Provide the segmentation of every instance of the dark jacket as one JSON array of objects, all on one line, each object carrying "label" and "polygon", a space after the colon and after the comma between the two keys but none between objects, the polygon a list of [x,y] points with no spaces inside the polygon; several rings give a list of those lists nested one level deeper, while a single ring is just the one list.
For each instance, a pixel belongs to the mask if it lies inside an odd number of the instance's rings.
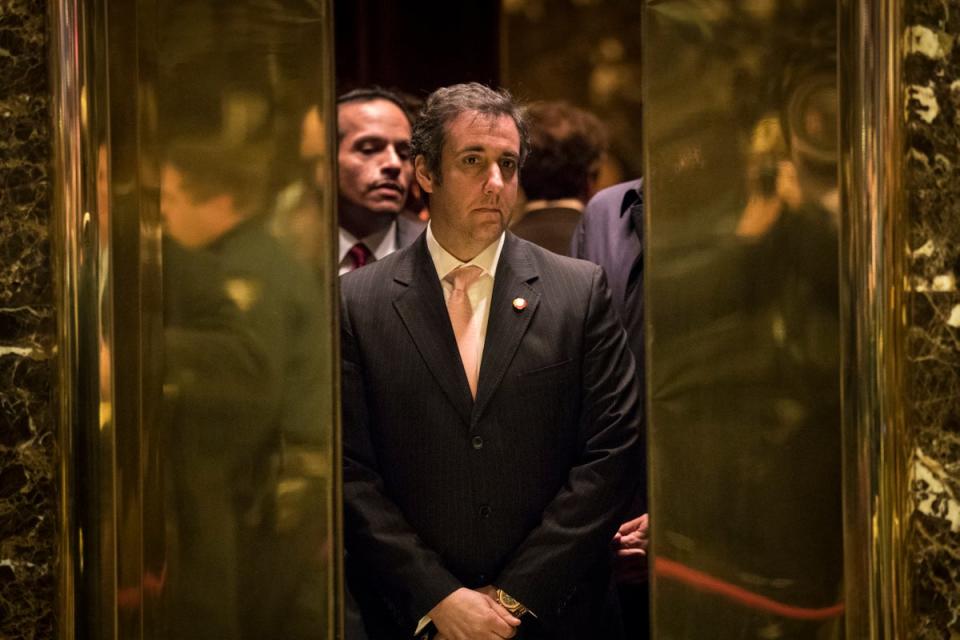
[{"label": "dark jacket", "polygon": [[[342,359],[345,543],[349,558],[348,574],[371,638],[410,638],[418,619],[458,587],[499,586],[533,610],[541,623],[527,637],[586,638],[599,627],[599,612],[609,591],[608,544],[639,481],[640,391],[625,334],[613,310],[602,269],[551,253],[507,233],[497,269],[476,401],[470,397],[439,280],[422,235],[411,247],[342,277]],[[520,297],[527,305],[519,310],[514,303]]]}]

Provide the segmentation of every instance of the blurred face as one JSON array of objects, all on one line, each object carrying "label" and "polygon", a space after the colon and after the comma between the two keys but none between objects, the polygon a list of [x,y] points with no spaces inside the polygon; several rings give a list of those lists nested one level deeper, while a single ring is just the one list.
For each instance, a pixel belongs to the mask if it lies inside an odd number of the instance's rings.
[{"label": "blurred face", "polygon": [[161,178],[161,212],[164,224],[164,231],[171,237],[187,248],[200,248],[212,242],[239,220],[233,212],[230,195],[216,196],[204,201],[197,201],[183,186],[183,174],[170,164],[164,166]]},{"label": "blurred face", "polygon": [[462,261],[470,260],[497,239],[507,226],[517,198],[520,143],[518,130],[512,118],[506,115],[489,116],[470,111],[461,114],[447,125],[445,140],[441,155],[441,180],[430,173],[422,155],[416,159],[416,173],[419,184],[430,196],[429,204],[433,231],[441,245]]},{"label": "blurred face", "polygon": [[338,126],[342,136],[338,149],[339,197],[354,205],[375,213],[396,214],[403,208],[411,182],[413,170],[410,155],[411,126],[402,110],[390,101],[380,99],[367,102],[350,102],[338,107]]}]

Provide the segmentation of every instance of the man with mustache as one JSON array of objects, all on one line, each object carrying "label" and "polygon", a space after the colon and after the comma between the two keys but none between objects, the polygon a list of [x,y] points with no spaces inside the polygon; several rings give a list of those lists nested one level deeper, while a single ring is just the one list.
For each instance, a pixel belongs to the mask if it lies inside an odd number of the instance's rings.
[{"label": "man with mustache", "polygon": [[423,223],[398,215],[406,204],[413,174],[410,144],[412,118],[400,97],[388,91],[376,88],[353,90],[337,100],[338,123],[339,247],[339,274],[343,274],[382,258],[412,242],[423,230]]},{"label": "man with mustache", "polygon": [[357,599],[369,637],[379,639],[435,637],[450,640],[513,638],[574,639],[622,637],[606,598],[612,594],[609,544],[641,479],[641,395],[633,361],[600,266],[553,254],[506,231],[517,195],[519,172],[528,148],[522,112],[507,93],[472,83],[439,89],[427,99],[412,138],[416,177],[432,213],[429,227],[411,246],[341,279],[344,519],[348,583]]}]

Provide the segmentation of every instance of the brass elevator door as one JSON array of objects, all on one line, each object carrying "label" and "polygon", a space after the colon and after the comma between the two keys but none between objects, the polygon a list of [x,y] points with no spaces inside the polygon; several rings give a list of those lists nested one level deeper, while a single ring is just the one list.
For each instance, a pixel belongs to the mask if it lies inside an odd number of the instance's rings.
[{"label": "brass elevator door", "polygon": [[66,401],[67,427],[76,449],[65,449],[65,487],[72,506],[64,514],[64,637],[94,638],[336,638],[340,627],[339,422],[333,159],[327,151],[334,145],[331,4],[328,0],[97,0],[86,3],[58,3],[53,12],[59,128],[57,161],[64,179],[65,277],[76,285],[71,331],[77,368]]}]

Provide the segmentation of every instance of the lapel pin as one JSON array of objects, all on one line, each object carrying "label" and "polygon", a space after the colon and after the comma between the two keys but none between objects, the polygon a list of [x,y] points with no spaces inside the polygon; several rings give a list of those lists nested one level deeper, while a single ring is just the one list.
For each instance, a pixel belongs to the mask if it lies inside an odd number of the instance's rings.
[{"label": "lapel pin", "polygon": [[521,312],[526,308],[528,303],[525,299],[521,297],[516,297],[518,298],[513,299],[512,304],[514,308],[517,312]]}]

